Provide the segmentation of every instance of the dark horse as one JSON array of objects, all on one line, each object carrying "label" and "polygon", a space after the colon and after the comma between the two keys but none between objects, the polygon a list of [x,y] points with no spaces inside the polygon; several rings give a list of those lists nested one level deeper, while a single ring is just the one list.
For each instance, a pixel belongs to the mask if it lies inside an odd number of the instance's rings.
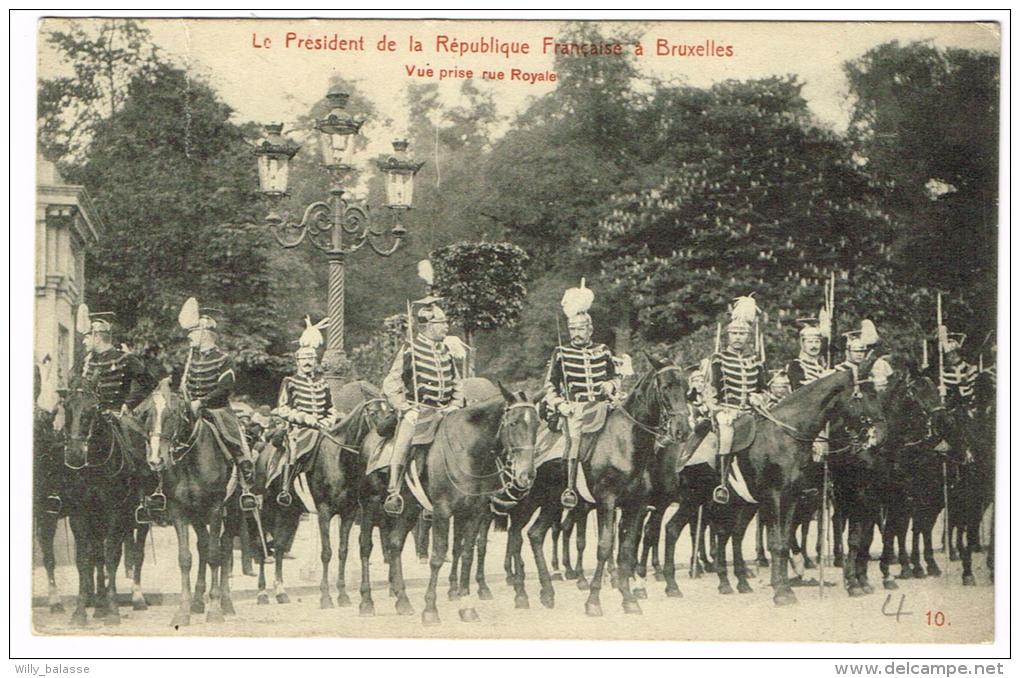
[{"label": "dark horse", "polygon": [[[350,606],[350,599],[346,591],[345,572],[350,532],[359,512],[359,486],[365,470],[365,461],[360,452],[360,446],[368,432],[375,429],[382,416],[385,402],[369,383],[360,382],[347,385],[361,391],[365,399],[354,407],[330,432],[318,432],[318,440],[307,459],[301,459],[301,468],[305,469],[309,491],[314,502],[320,537],[320,556],[322,567],[320,586],[320,608],[327,609],[334,606],[330,593],[328,575],[332,554],[330,527],[333,517],[337,515],[339,526],[337,586],[337,604],[342,607]],[[283,555],[291,548],[304,508],[303,502],[295,501],[289,506],[279,505],[277,498],[283,477],[277,477],[266,489],[263,507],[264,524],[272,534],[275,557],[275,598],[282,604],[290,601],[283,587]],[[264,558],[260,560],[258,604],[268,604],[269,596],[265,589]]]},{"label": "dark horse", "polygon": [[[684,440],[690,432],[686,396],[688,384],[682,369],[650,358],[651,369],[644,373],[624,402],[609,414],[605,426],[594,441],[587,459],[582,462],[588,485],[595,500],[598,523],[598,542],[597,563],[589,588],[585,609],[589,616],[602,616],[600,596],[605,569],[611,557],[616,529],[616,509],[620,508],[617,567],[618,586],[623,598],[623,609],[629,613],[640,613],[641,609],[631,589],[630,580],[635,574],[637,543],[651,488],[651,474],[657,441],[663,441],[668,436]],[[541,538],[530,538],[538,568],[543,600],[552,599],[552,585],[544,560]]]},{"label": "dark horse", "polygon": [[37,407],[34,412],[33,443],[33,513],[36,537],[39,543],[48,583],[48,604],[51,612],[64,612],[64,608],[55,579],[55,565],[54,541],[58,522],[68,516],[68,504],[65,499],[68,491],[68,475],[72,472],[64,465],[61,435],[54,429],[56,419],[55,414]]},{"label": "dark horse", "polygon": [[94,594],[95,616],[110,624],[121,623],[116,598],[116,575],[122,548],[134,525],[134,501],[137,497],[140,480],[146,473],[142,456],[144,445],[141,429],[128,413],[122,417],[101,410],[97,394],[86,388],[79,387],[69,392],[63,403],[64,429],[64,463],[70,472],[64,475],[63,496],[75,541],[75,556],[79,577],[79,592],[71,623],[80,627],[86,623],[86,608]]},{"label": "dark horse", "polygon": [[[240,509],[235,500],[228,502],[227,491],[233,465],[217,439],[218,434],[204,418],[193,419],[183,398],[170,390],[165,380],[154,394],[138,408],[144,419],[148,441],[148,463],[153,470],[160,474],[162,487],[167,499],[167,512],[176,532],[178,543],[178,560],[181,576],[181,592],[180,605],[171,622],[174,627],[190,625],[190,612],[202,613],[205,609],[206,564],[210,571],[208,622],[222,622],[225,614],[235,614],[230,592],[229,577],[233,560],[232,538],[242,534]],[[199,558],[198,575],[193,599],[190,575],[192,561],[188,525],[195,529]]]},{"label": "dark horse", "polygon": [[[760,508],[767,523],[769,549],[772,556],[771,577],[775,605],[795,604],[796,600],[788,577],[789,553],[795,513],[806,481],[805,470],[811,461],[812,444],[828,422],[846,422],[848,430],[856,436],[866,431],[868,435],[867,446],[880,445],[885,439],[886,425],[876,390],[868,378],[875,358],[870,355],[858,368],[857,372],[841,371],[822,378],[795,391],[781,401],[766,415],[755,415],[756,435],[747,448],[737,452],[735,461],[739,466],[751,492],[761,503]],[[848,576],[858,576],[853,570]]]}]

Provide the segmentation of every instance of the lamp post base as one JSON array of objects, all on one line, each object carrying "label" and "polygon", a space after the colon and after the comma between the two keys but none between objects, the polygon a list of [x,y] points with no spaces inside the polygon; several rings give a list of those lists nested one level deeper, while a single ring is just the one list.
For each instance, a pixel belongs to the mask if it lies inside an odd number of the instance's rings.
[{"label": "lamp post base", "polygon": [[341,389],[350,379],[352,364],[342,349],[333,349],[327,348],[323,356],[321,364],[323,371],[323,375],[329,386],[333,397],[333,404],[338,410],[342,410],[341,404],[336,400]]}]

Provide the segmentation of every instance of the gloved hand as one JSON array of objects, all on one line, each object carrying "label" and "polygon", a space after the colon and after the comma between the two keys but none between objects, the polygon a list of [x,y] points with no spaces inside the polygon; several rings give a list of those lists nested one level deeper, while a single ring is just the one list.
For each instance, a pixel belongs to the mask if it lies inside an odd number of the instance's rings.
[{"label": "gloved hand", "polygon": [[558,413],[564,416],[569,416],[571,412],[570,404],[564,401],[559,403],[556,407]]},{"label": "gloved hand", "polygon": [[749,397],[749,401],[753,407],[764,408],[767,406],[769,400],[767,395],[763,393],[752,393]]},{"label": "gloved hand", "polygon": [[191,401],[190,406],[193,414],[197,415],[201,410],[203,406],[201,399],[195,399]]}]

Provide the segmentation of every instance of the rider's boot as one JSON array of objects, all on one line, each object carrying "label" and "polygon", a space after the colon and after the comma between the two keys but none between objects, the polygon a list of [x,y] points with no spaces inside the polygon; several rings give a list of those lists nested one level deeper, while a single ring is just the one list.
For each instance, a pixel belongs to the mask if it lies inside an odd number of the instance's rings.
[{"label": "rider's boot", "polygon": [[720,475],[720,485],[713,490],[713,501],[720,504],[728,504],[730,499],[729,482],[729,474],[732,457],[731,451],[733,440],[733,426],[725,424],[720,413],[718,435],[718,456]]},{"label": "rider's boot", "polygon": [[241,458],[235,460],[238,471],[238,480],[241,490],[239,501],[241,509],[245,511],[255,511],[258,507],[258,500],[253,491],[254,483],[254,463],[249,459]]},{"label": "rider's boot", "polygon": [[393,455],[391,460],[386,499],[383,506],[384,511],[390,516],[398,516],[403,513],[404,503],[401,492],[407,458],[417,424],[418,412],[412,409],[404,413],[395,433]]},{"label": "rider's boot", "polygon": [[567,469],[567,482],[566,487],[561,496],[561,504],[564,508],[569,509],[576,507],[578,502],[576,490],[576,482],[578,462],[578,458],[571,458],[566,461]]},{"label": "rider's boot", "polygon": [[286,463],[283,468],[281,489],[276,498],[278,504],[285,507],[289,507],[292,503],[292,495],[290,491],[291,481],[292,464]]}]

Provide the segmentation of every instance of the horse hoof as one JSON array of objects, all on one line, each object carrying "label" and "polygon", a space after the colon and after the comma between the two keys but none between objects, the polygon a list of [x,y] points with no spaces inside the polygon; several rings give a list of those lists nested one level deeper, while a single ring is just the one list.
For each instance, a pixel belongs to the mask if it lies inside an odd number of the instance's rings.
[{"label": "horse hoof", "polygon": [[144,611],[148,609],[148,605],[144,599],[137,600],[132,600],[132,609],[135,611]]},{"label": "horse hoof", "polygon": [[555,606],[555,596],[554,592],[550,590],[549,592],[543,591],[540,594],[540,601],[543,607],[547,609],[553,609]]},{"label": "horse hoof", "polygon": [[515,609],[530,609],[530,605],[528,597],[525,595],[519,595],[515,597]]},{"label": "horse hoof", "polygon": [[328,595],[320,596],[320,609],[330,609],[334,607],[333,601]]},{"label": "horse hoof", "polygon": [[864,590],[859,586],[851,586],[847,588],[848,595],[852,598],[862,597],[866,595]]},{"label": "horse hoof", "polygon": [[286,592],[282,592],[275,596],[277,603],[282,604],[286,604],[290,603],[290,599],[288,594]]},{"label": "horse hoof", "polygon": [[509,586],[513,586],[515,581],[515,577],[512,575],[507,575],[505,578],[505,583]]},{"label": "horse hoof", "polygon": [[665,575],[661,572],[658,571],[654,573],[654,581],[661,582],[665,581]]},{"label": "horse hoof", "polygon": [[633,591],[634,598],[640,600],[644,600],[648,598],[647,591],[642,588],[636,588]]},{"label": "horse hoof", "polygon": [[933,563],[928,566],[928,577],[938,577],[942,575],[942,570],[935,564]]},{"label": "horse hoof", "polygon": [[804,569],[814,569],[818,566],[813,560],[806,556],[805,555],[804,562]]},{"label": "horse hoof", "polygon": [[568,568],[564,570],[564,578],[567,580],[574,580],[578,578],[578,574],[575,570]]},{"label": "horse hoof", "polygon": [[682,598],[683,595],[679,588],[675,585],[671,585],[666,587],[665,592],[667,597],[674,598]]},{"label": "horse hoof", "polygon": [[81,608],[77,608],[72,615],[70,621],[71,626],[76,627],[85,627],[87,624],[87,618],[85,609]]},{"label": "horse hoof", "polygon": [[431,610],[425,609],[422,614],[422,623],[426,626],[435,626],[440,624],[440,618],[437,610]]},{"label": "horse hoof", "polygon": [[550,579],[553,581],[560,581],[564,580],[564,577],[562,572],[556,571],[551,574]]},{"label": "horse hoof", "polygon": [[753,593],[753,588],[745,581],[739,581],[737,587],[737,591],[742,594]]},{"label": "horse hoof", "polygon": [[587,579],[582,575],[577,578],[576,585],[578,589],[584,591],[589,590],[590,585]]},{"label": "horse hoof", "polygon": [[883,580],[883,588],[886,590],[898,590],[898,585],[894,579],[889,578]]},{"label": "horse hoof", "polygon": [[625,600],[623,602],[623,609],[626,614],[637,615],[643,614],[642,610],[639,603],[635,600],[631,601]]},{"label": "horse hoof", "polygon": [[459,610],[459,615],[462,622],[476,622],[480,620],[478,614],[474,608],[467,608]]},{"label": "horse hoof", "polygon": [[760,557],[756,559],[756,565],[761,568],[770,567],[770,561],[765,557]]},{"label": "horse hoof", "polygon": [[408,616],[414,614],[414,609],[409,600],[405,598],[400,598],[396,603],[396,611],[399,616]]},{"label": "horse hoof", "polygon": [[585,602],[585,612],[587,616],[594,617],[603,617],[603,611],[599,603]]},{"label": "horse hoof", "polygon": [[918,565],[913,568],[913,577],[917,579],[924,579],[927,575],[924,569]]},{"label": "horse hoof", "polygon": [[864,594],[870,594],[874,593],[874,589],[869,583],[865,582],[861,582],[860,587]]},{"label": "horse hoof", "polygon": [[479,587],[477,593],[479,600],[488,601],[493,599],[493,595],[490,589],[486,586],[487,587]]},{"label": "horse hoof", "polygon": [[774,596],[774,605],[781,607],[793,605],[797,603],[797,599],[792,591],[779,591]]},{"label": "horse hoof", "polygon": [[976,586],[976,578],[972,575],[964,575],[962,579],[962,584],[965,586]]},{"label": "horse hoof", "polygon": [[223,614],[229,616],[236,616],[236,610],[231,599],[229,598],[225,598],[221,600],[221,606]]},{"label": "horse hoof", "polygon": [[257,605],[268,605],[270,602],[269,598],[268,593],[264,592],[258,592],[257,599]]},{"label": "horse hoof", "polygon": [[223,612],[219,610],[211,609],[206,613],[206,623],[213,623],[217,624],[222,623],[226,620],[225,619]]},{"label": "horse hoof", "polygon": [[732,586],[728,583],[724,583],[719,585],[718,590],[720,594],[725,595],[729,595],[734,593]]},{"label": "horse hoof", "polygon": [[191,603],[190,608],[191,612],[195,614],[201,614],[205,612],[205,604],[203,600],[199,599],[193,599]]},{"label": "horse hoof", "polygon": [[49,609],[50,613],[64,613],[65,611],[63,604],[58,602],[51,605]]},{"label": "horse hoof", "polygon": [[188,613],[178,611],[174,616],[171,622],[171,626],[175,628],[190,626],[190,614]]},{"label": "horse hoof", "polygon": [[842,568],[844,565],[844,559],[842,555],[835,555],[833,561],[833,567],[838,568]]},{"label": "horse hoof", "polygon": [[363,617],[370,617],[375,616],[375,610],[373,601],[362,601],[359,606],[359,615]]},{"label": "horse hoof", "polygon": [[905,580],[913,578],[913,574],[911,568],[907,567],[903,567],[901,571],[897,577],[899,579],[903,579]]},{"label": "horse hoof", "polygon": [[351,599],[346,593],[342,592],[337,595],[336,603],[338,607],[347,607],[351,606]]}]

